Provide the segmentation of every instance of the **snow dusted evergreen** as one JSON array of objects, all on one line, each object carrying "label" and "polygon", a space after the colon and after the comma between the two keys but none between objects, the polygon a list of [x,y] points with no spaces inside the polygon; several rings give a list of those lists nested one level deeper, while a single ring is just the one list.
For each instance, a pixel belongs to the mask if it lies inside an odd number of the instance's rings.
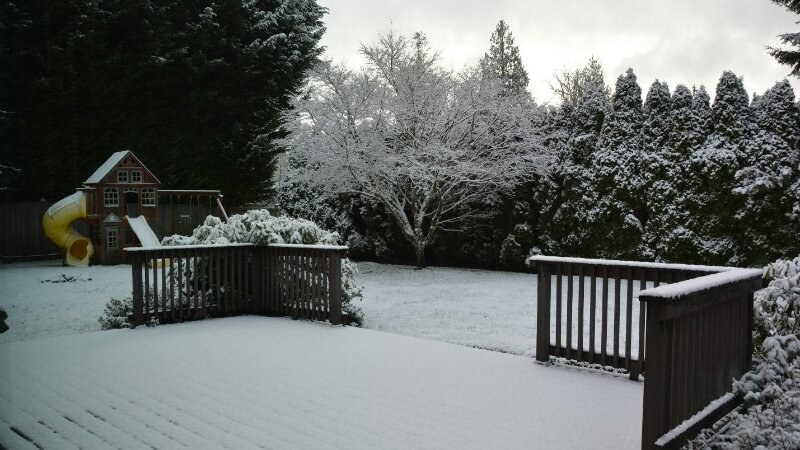
[{"label": "snow dusted evergreen", "polygon": [[518,95],[525,94],[529,81],[528,73],[523,66],[518,47],[514,42],[513,34],[504,20],[500,20],[490,39],[490,49],[479,62],[484,75],[489,78],[493,78],[501,81],[503,85],[503,92]]},{"label": "snow dusted evergreen", "polygon": [[645,182],[643,167],[642,129],[643,117],[641,91],[634,73],[630,68],[626,73],[618,78],[612,101],[612,112],[603,124],[597,148],[593,155],[593,178],[590,190],[592,198],[589,215],[590,237],[596,245],[595,255],[612,259],[628,259],[638,256],[643,228],[643,190]]},{"label": "snow dusted evergreen", "polygon": [[743,227],[746,256],[748,261],[766,263],[772,255],[800,253],[800,221],[791,219],[796,216],[793,210],[796,200],[793,184],[800,178],[800,155],[797,150],[800,137],[800,115],[794,101],[794,93],[788,81],[783,80],[753,101],[753,113],[758,128],[753,138],[745,167],[736,173],[736,186],[734,191],[745,199],[736,215]]},{"label": "snow dusted evergreen", "polygon": [[[776,60],[782,64],[788,65],[791,69],[791,74],[800,78],[800,32],[794,33],[784,33],[779,36],[783,44],[791,46],[788,48],[776,48],[770,47],[769,52]],[[790,11],[800,15],[800,3],[796,0],[771,0],[775,3],[784,7]]]}]

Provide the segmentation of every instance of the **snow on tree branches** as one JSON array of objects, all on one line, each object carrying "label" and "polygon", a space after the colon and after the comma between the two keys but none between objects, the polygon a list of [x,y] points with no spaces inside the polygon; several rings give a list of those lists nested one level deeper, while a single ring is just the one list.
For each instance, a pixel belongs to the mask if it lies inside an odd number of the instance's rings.
[{"label": "snow on tree branches", "polygon": [[504,85],[481,75],[481,70],[473,68],[456,73],[440,69],[438,55],[431,50],[425,36],[418,33],[409,38],[389,33],[381,36],[377,43],[361,46],[368,65],[363,71],[355,72],[329,63],[321,65],[311,74],[306,92],[295,101],[295,116],[288,119],[290,135],[284,143],[303,161],[303,169],[290,173],[290,177],[302,177],[322,186],[327,195],[348,192],[364,196],[382,205],[414,249],[417,266],[424,266],[424,252],[441,231],[460,227],[467,220],[487,213],[467,206],[494,192],[508,191],[546,166],[548,154],[536,144],[531,116],[533,109],[524,96],[500,95]]}]

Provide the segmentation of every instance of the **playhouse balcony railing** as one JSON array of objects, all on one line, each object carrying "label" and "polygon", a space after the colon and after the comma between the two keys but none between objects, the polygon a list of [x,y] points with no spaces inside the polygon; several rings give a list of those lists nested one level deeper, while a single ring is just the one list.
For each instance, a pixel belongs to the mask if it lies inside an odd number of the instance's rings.
[{"label": "playhouse balcony railing", "polygon": [[529,260],[536,266],[538,278],[536,359],[545,363],[553,356],[629,370],[630,378],[636,380],[644,373],[643,431],[642,448],[678,448],[703,428],[712,424],[734,408],[739,401],[730,394],[732,380],[749,371],[752,352],[753,295],[761,286],[761,270],[748,269],[536,256]]},{"label": "playhouse balcony railing", "polygon": [[256,246],[249,244],[230,244],[225,245],[172,246],[153,248],[125,248],[131,261],[133,285],[133,310],[131,318],[132,325],[140,325],[150,321],[169,322],[247,314],[274,315],[287,315],[342,324],[341,259],[346,255],[347,246],[284,245]]}]

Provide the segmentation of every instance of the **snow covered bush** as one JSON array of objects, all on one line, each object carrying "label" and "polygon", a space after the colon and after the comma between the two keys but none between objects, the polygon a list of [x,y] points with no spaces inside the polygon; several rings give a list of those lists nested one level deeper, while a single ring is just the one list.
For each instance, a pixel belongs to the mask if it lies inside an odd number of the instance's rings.
[{"label": "snow covered bush", "polygon": [[[181,245],[247,243],[264,246],[274,244],[339,245],[339,233],[324,230],[311,221],[283,216],[273,216],[266,210],[252,210],[245,213],[230,216],[226,222],[222,222],[218,217],[208,216],[203,224],[195,229],[192,236],[173,235],[164,238],[161,243],[166,246]],[[363,318],[361,310],[353,304],[354,299],[361,297],[362,291],[355,279],[358,272],[356,265],[348,259],[342,260],[342,312],[345,323],[360,325]]]},{"label": "snow covered bush", "polygon": [[112,298],[106,305],[102,317],[101,315],[98,319],[103,330],[126,328],[132,326],[128,320],[128,316],[133,313],[132,302],[132,298],[128,297],[129,298],[122,299]]},{"label": "snow covered bush", "polygon": [[733,384],[733,392],[744,400],[743,408],[732,413],[730,421],[716,433],[709,430],[704,431],[690,446],[697,448],[768,448],[791,449],[800,448],[800,341],[797,336],[800,313],[800,255],[792,260],[779,260],[769,265],[765,270],[765,278],[770,280],[769,285],[756,293],[754,338],[756,346],[754,358],[755,368]]}]

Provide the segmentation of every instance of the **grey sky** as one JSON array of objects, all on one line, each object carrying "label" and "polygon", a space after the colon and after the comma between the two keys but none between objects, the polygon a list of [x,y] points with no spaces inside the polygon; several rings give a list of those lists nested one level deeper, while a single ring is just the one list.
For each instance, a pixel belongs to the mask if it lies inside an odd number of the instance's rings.
[{"label": "grey sky", "polygon": [[[364,63],[357,51],[361,42],[373,42],[379,33],[392,29],[406,35],[418,30],[425,32],[432,46],[440,52],[444,66],[456,69],[475,63],[488,48],[490,35],[499,19],[505,19],[510,26],[531,80],[530,89],[538,102],[554,101],[549,85],[553,74],[566,67],[581,67],[592,54],[604,64],[609,85],[629,67],[633,67],[644,92],[656,78],[668,82],[671,89],[680,83],[688,86],[704,84],[713,98],[716,83],[723,70],[730,69],[743,78],[747,92],[762,92],[787,75],[790,68],[778,65],[765,51],[765,45],[778,45],[777,34],[798,30],[798,17],[767,0],[675,0],[671,1],[633,0],[489,0],[317,0],[331,10],[325,21],[328,29],[322,42],[327,48],[327,57],[354,66]],[[795,90],[800,90],[800,80],[789,78]]]}]

